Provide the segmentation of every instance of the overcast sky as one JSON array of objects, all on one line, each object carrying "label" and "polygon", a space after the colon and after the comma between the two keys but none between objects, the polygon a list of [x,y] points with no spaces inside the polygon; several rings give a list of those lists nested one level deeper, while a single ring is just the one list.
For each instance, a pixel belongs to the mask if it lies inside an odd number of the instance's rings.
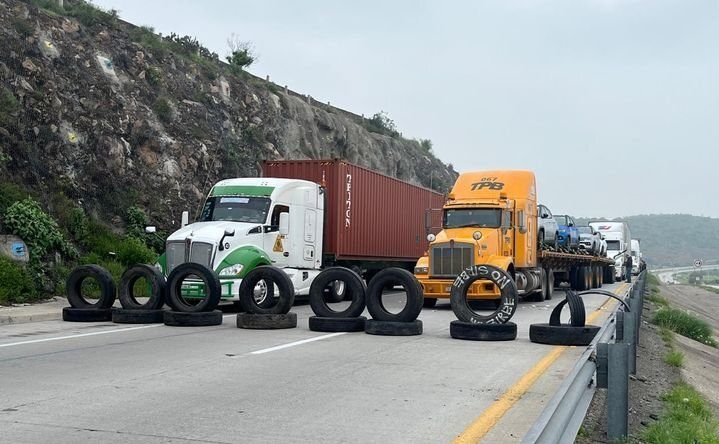
[{"label": "overcast sky", "polygon": [[680,0],[454,1],[256,1],[232,0],[200,1],[96,0],[97,5],[118,9],[122,18],[136,24],[153,26],[158,32],[192,35],[224,57],[230,33],[252,42],[260,58],[249,71],[300,92],[359,114],[386,111],[406,137],[432,139],[436,156],[453,164],[458,171],[521,168],[537,172],[539,198],[556,213],[571,213],[577,216],[620,216],[644,213],[688,213],[719,218],[719,2]]}]

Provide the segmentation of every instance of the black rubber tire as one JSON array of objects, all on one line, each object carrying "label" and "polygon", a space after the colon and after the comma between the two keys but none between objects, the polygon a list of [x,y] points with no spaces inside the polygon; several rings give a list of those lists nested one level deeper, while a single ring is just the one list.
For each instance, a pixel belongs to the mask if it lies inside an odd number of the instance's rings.
[{"label": "black rubber tire", "polygon": [[163,320],[165,325],[170,326],[177,326],[181,327],[188,326],[212,326],[221,325],[223,321],[223,313],[220,311],[198,312],[165,311]]},{"label": "black rubber tire", "polygon": [[[481,324],[504,323],[508,322],[516,311],[518,300],[518,293],[516,285],[511,275],[502,269],[489,265],[475,265],[467,268],[460,273],[452,285],[450,295],[450,303],[455,316],[461,321]],[[473,311],[467,299],[467,293],[472,284],[481,279],[489,280],[500,288],[501,295],[500,304],[494,312],[488,315],[482,315]]]},{"label": "black rubber tire", "polygon": [[514,322],[509,322],[502,324],[477,324],[469,322],[464,322],[456,320],[450,323],[450,337],[457,339],[483,341],[506,341],[515,340],[517,336],[517,326]]},{"label": "black rubber tire", "polygon": [[541,282],[539,290],[534,292],[533,299],[537,302],[543,302],[546,298],[546,291],[544,283],[546,282],[546,272],[544,268],[540,268],[540,282]]},{"label": "black rubber tire", "polygon": [[[341,318],[356,317],[361,315],[365,308],[366,296],[367,287],[361,277],[356,273],[349,269],[341,267],[331,267],[322,271],[313,281],[310,287],[309,296],[310,305],[316,316],[329,318],[334,317]],[[325,288],[333,282],[338,280],[345,282],[345,292],[352,302],[345,310],[340,311],[336,311],[331,308],[326,301]]]},{"label": "black rubber tire", "polygon": [[[107,270],[98,265],[83,265],[77,267],[71,272],[66,281],[66,291],[67,299],[72,308],[99,309],[108,309],[112,307],[116,298],[116,286],[112,276]],[[99,299],[93,303],[89,302],[82,294],[82,282],[89,277],[97,281],[101,290]]]},{"label": "black rubber tire", "polygon": [[[196,313],[201,312],[210,312],[214,310],[220,302],[221,294],[221,287],[219,277],[214,271],[203,265],[190,262],[179,264],[174,268],[168,277],[167,282],[166,301],[169,306],[176,312]],[[182,280],[191,275],[199,277],[204,283],[207,295],[195,305],[187,304],[182,297],[181,292]]]},{"label": "black rubber tire", "polygon": [[576,285],[572,287],[578,291],[584,291],[588,289],[586,283],[587,285],[586,266],[578,266],[576,273]]},{"label": "black rubber tire", "polygon": [[[270,266],[259,266],[250,271],[242,280],[239,291],[240,304],[246,313],[253,314],[288,314],[294,302],[295,294],[293,283],[284,271],[276,267]],[[272,282],[279,294],[273,299],[277,302],[270,307],[258,305],[253,296],[253,293],[256,283],[264,279],[269,286]]]},{"label": "black rubber tire", "polygon": [[236,325],[238,328],[249,329],[282,329],[295,328],[297,325],[297,314],[292,312],[284,314],[258,314],[238,313],[236,319]]},{"label": "black rubber tire", "polygon": [[600,329],[600,326],[588,325],[581,327],[575,327],[567,325],[553,326],[545,323],[543,324],[530,324],[529,337],[531,342],[553,345],[584,346],[589,345]]},{"label": "black rubber tire", "polygon": [[164,323],[164,314],[165,310],[159,309],[124,309],[116,308],[112,310],[112,322],[127,324],[141,324]]},{"label": "black rubber tire", "polygon": [[545,270],[546,277],[546,281],[542,283],[546,286],[545,300],[552,300],[554,292],[555,280],[554,272],[550,267]]},{"label": "black rubber tire", "polygon": [[311,316],[309,319],[309,328],[311,331],[326,332],[355,332],[364,331],[367,319],[368,318],[362,316],[358,317],[347,317],[343,318],[333,317],[327,317]]},{"label": "black rubber tire", "polygon": [[108,322],[112,320],[112,309],[108,308],[82,308],[64,307],[62,311],[62,317],[64,321],[73,322]]},{"label": "black rubber tire", "polygon": [[[166,284],[166,279],[160,270],[153,266],[142,264],[137,264],[127,269],[122,275],[119,286],[119,300],[123,308],[127,309],[144,310],[157,310],[162,308],[165,302]],[[151,294],[147,302],[143,304],[138,302],[133,293],[134,284],[141,278],[145,279],[150,283],[151,289]]]},{"label": "black rubber tire", "polygon": [[609,272],[609,283],[612,284],[616,282],[616,278],[614,269],[611,265],[610,267],[608,267],[610,271]]},{"label": "black rubber tire", "polygon": [[416,319],[410,322],[402,322],[386,321],[370,319],[365,322],[365,333],[374,335],[393,336],[404,336],[421,335],[423,332],[423,325],[422,321]]},{"label": "black rubber tire", "polygon": [[566,295],[567,303],[569,307],[570,315],[570,321],[572,326],[581,326],[585,325],[586,319],[586,309],[582,298],[578,296],[576,292],[571,291],[567,291]]},{"label": "black rubber tire", "polygon": [[569,280],[569,288],[573,290],[578,290],[578,285],[579,281],[578,277],[579,273],[579,267],[573,266],[572,266],[568,274]]},{"label": "black rubber tire", "polygon": [[[393,267],[382,270],[373,277],[367,289],[367,309],[374,320],[390,322],[411,322],[417,319],[422,309],[424,299],[422,286],[412,273],[404,269]],[[389,285],[402,285],[406,293],[406,302],[404,307],[399,313],[392,313],[385,308],[382,299],[382,292]]]},{"label": "black rubber tire", "polygon": [[424,298],[423,303],[423,308],[433,308],[435,307],[437,302],[437,298]]}]

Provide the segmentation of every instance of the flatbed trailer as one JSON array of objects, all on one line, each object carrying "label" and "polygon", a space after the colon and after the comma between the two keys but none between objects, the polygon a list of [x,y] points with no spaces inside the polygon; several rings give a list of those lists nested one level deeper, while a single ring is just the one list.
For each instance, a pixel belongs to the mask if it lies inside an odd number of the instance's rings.
[{"label": "flatbed trailer", "polygon": [[578,253],[571,253],[543,250],[538,253],[539,262],[542,268],[553,277],[553,282],[555,285],[561,282],[567,282],[573,290],[586,290],[592,288],[598,288],[604,283],[614,283],[614,259]]}]

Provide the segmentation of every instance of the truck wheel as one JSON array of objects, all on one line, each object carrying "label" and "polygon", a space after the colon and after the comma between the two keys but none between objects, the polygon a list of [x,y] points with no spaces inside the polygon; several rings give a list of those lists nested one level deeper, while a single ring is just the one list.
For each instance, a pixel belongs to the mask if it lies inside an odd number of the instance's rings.
[{"label": "truck wheel", "polygon": [[165,311],[163,318],[164,324],[168,326],[177,326],[181,327],[188,326],[210,326],[221,325],[223,321],[223,313],[220,311],[197,312]]},{"label": "truck wheel", "polygon": [[[392,322],[411,322],[416,320],[422,309],[424,299],[421,285],[411,272],[404,269],[392,267],[382,270],[372,279],[367,289],[367,309],[374,320]],[[399,313],[391,313],[385,306],[382,299],[384,288],[395,285],[402,285],[406,293],[406,300],[405,305]]]},{"label": "truck wheel", "polygon": [[374,335],[395,336],[404,336],[421,335],[423,332],[423,324],[421,320],[415,320],[408,322],[385,321],[379,320],[371,319],[366,321],[365,326],[365,333]]},{"label": "truck wheel", "polygon": [[592,270],[591,266],[584,266],[585,272],[585,277],[586,281],[585,285],[584,290],[588,290],[594,287],[593,286]]},{"label": "truck wheel", "polygon": [[323,290],[323,292],[326,296],[327,300],[334,303],[343,301],[347,295],[345,282],[340,280],[336,280]]},{"label": "truck wheel", "polygon": [[540,286],[533,296],[533,300],[537,302],[543,302],[546,298],[546,271],[543,267],[540,271]]},{"label": "truck wheel", "polygon": [[73,322],[106,322],[112,320],[112,309],[108,308],[82,308],[64,307],[62,311],[62,317],[64,321]]},{"label": "truck wheel", "polygon": [[545,294],[545,300],[551,300],[553,296],[555,281],[554,273],[551,267],[545,269],[546,280],[542,283],[546,289]]},{"label": "truck wheel", "polygon": [[112,310],[112,322],[126,324],[145,324],[160,323],[164,322],[164,314],[165,310],[159,309],[127,309],[125,308],[121,309],[117,308]]},{"label": "truck wheel", "polygon": [[[167,284],[167,303],[171,308],[177,312],[209,312],[215,309],[220,302],[221,292],[221,286],[219,278],[215,272],[202,264],[188,262],[179,265],[175,267],[168,277]],[[183,281],[188,277],[192,277],[200,280],[204,288],[205,294],[203,298],[198,298],[192,302],[187,301],[182,294]]]},{"label": "truck wheel", "polygon": [[362,316],[358,317],[346,317],[342,318],[336,317],[331,317],[309,316],[309,328],[311,331],[328,332],[353,332],[364,331],[367,319],[368,318]]},{"label": "truck wheel", "polygon": [[270,307],[277,303],[276,299],[274,295],[274,286],[271,282],[269,283],[262,279],[258,281],[253,290],[253,297],[259,307],[266,308]]},{"label": "truck wheel", "polygon": [[[278,268],[271,266],[258,266],[249,272],[241,281],[239,292],[240,303],[246,313],[251,314],[285,314],[289,312],[294,302],[295,294],[294,287],[290,279],[285,272]],[[268,287],[273,286],[276,288],[279,294],[271,299],[273,303],[269,306],[260,306],[257,302],[254,296],[254,290],[257,284],[263,280],[266,282]]]},{"label": "truck wheel", "polygon": [[297,314],[290,312],[286,314],[259,314],[239,313],[236,317],[236,322],[237,328],[250,329],[280,329],[295,328],[297,325]]},{"label": "truck wheel", "polygon": [[437,302],[437,298],[424,298],[423,304],[423,308],[431,308],[435,307]]},{"label": "truck wheel", "polygon": [[[75,268],[68,277],[66,283],[66,287],[67,299],[72,308],[82,308],[109,309],[114,303],[116,296],[116,287],[112,275],[105,269],[97,265],[83,265]],[[98,284],[100,288],[100,297],[96,302],[92,303],[88,301],[82,293],[82,284],[84,280],[89,278],[95,280]]]},{"label": "truck wheel", "polygon": [[[309,296],[310,305],[316,316],[323,317],[331,317],[338,318],[357,317],[361,315],[365,308],[366,294],[366,287],[361,277],[356,273],[349,269],[341,267],[331,267],[324,270],[315,278],[310,287]],[[328,304],[326,298],[325,289],[329,286],[333,286],[336,281],[344,281],[345,291],[348,297],[351,297],[351,302],[347,308],[341,311],[333,310]]]},{"label": "truck wheel", "polygon": [[[450,300],[453,312],[460,321],[482,324],[495,323],[505,323],[509,321],[516,310],[518,299],[518,291],[513,278],[505,271],[492,265],[475,265],[467,268],[458,276],[456,282],[460,285],[453,285],[450,294]],[[481,279],[489,280],[501,289],[501,302],[498,308],[492,313],[488,315],[482,315],[473,311],[467,300],[467,293],[472,284]]]},{"label": "truck wheel", "polygon": [[452,338],[459,339],[481,341],[507,341],[516,339],[517,335],[517,326],[514,322],[509,322],[502,324],[477,324],[469,322],[464,322],[456,320],[450,322],[450,335]]},{"label": "truck wheel", "polygon": [[[119,287],[119,301],[124,309],[147,310],[159,310],[164,304],[166,288],[166,280],[162,273],[158,269],[153,266],[142,264],[138,264],[128,269],[122,274]],[[134,291],[134,287],[138,280],[144,278],[148,284],[150,292],[149,299],[144,303],[140,303],[135,296]]]},{"label": "truck wheel", "polygon": [[529,337],[531,342],[551,345],[584,346],[589,345],[601,327],[590,325],[586,325],[582,327],[575,327],[567,325],[554,326],[547,324],[530,324]]}]

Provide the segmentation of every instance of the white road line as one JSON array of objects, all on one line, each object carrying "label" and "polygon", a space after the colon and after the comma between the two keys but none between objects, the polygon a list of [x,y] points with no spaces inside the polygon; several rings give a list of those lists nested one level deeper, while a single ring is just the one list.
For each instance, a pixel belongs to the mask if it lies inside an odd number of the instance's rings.
[{"label": "white road line", "polygon": [[[46,342],[92,336],[107,334],[130,331],[151,328],[163,326],[165,324],[153,324],[149,325],[145,325],[141,326],[124,328],[95,332],[56,337],[46,338],[40,339],[17,342],[12,343],[0,344],[0,348],[16,346],[29,344]],[[237,316],[233,314],[234,315],[224,315],[223,318],[232,317]]]},{"label": "white road line", "polygon": [[267,353],[283,349],[300,345],[333,337],[346,334],[345,332],[338,332],[325,335],[302,340],[297,341],[272,347],[251,352],[250,355],[255,355]]}]

